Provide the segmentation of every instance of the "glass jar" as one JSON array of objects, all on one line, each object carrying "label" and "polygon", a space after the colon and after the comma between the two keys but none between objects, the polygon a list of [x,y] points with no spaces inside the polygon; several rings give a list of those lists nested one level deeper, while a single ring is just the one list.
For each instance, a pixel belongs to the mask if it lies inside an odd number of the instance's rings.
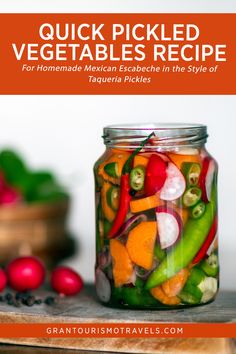
[{"label": "glass jar", "polygon": [[94,168],[96,192],[96,257],[95,276],[97,296],[102,303],[112,307],[157,309],[187,307],[208,303],[214,300],[218,289],[219,273],[217,229],[217,163],[206,150],[207,130],[206,126],[197,124],[149,124],[145,125],[105,126],[103,138],[106,146],[106,151],[95,164]]}]

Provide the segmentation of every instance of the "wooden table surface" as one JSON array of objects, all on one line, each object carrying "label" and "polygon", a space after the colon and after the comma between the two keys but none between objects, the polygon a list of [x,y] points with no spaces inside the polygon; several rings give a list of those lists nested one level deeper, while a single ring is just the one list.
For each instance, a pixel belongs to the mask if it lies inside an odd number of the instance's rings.
[{"label": "wooden table surface", "polygon": [[[41,322],[68,323],[99,322],[122,323],[127,322],[131,323],[140,322],[168,322],[236,322],[236,292],[221,291],[215,301],[208,305],[185,309],[163,311],[132,310],[112,309],[103,306],[97,302],[93,286],[86,286],[84,290],[77,297],[72,297],[62,298],[57,304],[50,306],[44,304],[30,307],[24,306],[18,308],[2,303],[0,305],[0,322],[17,323],[25,322],[30,323]],[[175,338],[144,338],[140,339],[130,338],[113,338],[109,339],[97,338],[15,338],[0,338],[0,343],[16,344],[46,347],[65,348],[64,350],[56,349],[34,348],[34,353],[50,354],[59,353],[65,353],[65,349],[76,349],[76,354],[82,354],[86,350],[90,350],[94,353],[99,350],[105,352],[142,353],[189,353],[212,353],[217,354],[232,353],[236,353],[235,343],[232,339],[216,338],[203,339],[199,338],[191,339]],[[31,353],[33,348],[27,347],[19,347],[3,344],[0,347],[0,353]],[[38,296],[45,296],[50,293],[40,290]],[[74,350],[67,353],[73,354]]]}]

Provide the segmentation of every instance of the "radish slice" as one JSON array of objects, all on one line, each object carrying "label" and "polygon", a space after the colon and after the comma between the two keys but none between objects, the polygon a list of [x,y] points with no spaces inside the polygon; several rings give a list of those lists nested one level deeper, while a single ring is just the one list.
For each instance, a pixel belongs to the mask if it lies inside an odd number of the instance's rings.
[{"label": "radish slice", "polygon": [[202,190],[202,200],[206,203],[210,202],[211,198],[211,193],[214,175],[216,168],[214,160],[212,159],[208,156],[203,161],[202,170],[199,179],[199,183],[200,187]]},{"label": "radish slice", "polygon": [[159,240],[161,248],[162,249],[164,249],[174,245],[179,238],[180,237],[183,225],[182,226],[182,221],[179,215],[175,210],[166,207],[166,206],[156,207],[156,216],[158,227]]},{"label": "radish slice", "polygon": [[170,162],[168,163],[167,172],[167,178],[160,192],[160,199],[170,201],[178,199],[184,193],[186,186],[185,178],[181,172],[174,163]]},{"label": "radish slice", "polygon": [[100,301],[104,302],[108,302],[110,300],[111,294],[111,288],[110,283],[104,272],[97,268],[95,274],[95,282],[96,292],[98,297]]}]

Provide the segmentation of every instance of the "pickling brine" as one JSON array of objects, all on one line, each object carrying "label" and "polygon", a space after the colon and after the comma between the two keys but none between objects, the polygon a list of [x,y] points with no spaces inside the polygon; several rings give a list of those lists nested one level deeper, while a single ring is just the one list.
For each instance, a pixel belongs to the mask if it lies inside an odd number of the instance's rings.
[{"label": "pickling brine", "polygon": [[104,127],[105,154],[96,162],[94,169],[96,196],[96,254],[95,281],[97,296],[102,303],[115,307],[160,309],[204,304],[212,301],[217,294],[219,279],[219,270],[217,228],[217,163],[204,148],[207,137],[206,127],[202,125],[173,124],[169,125],[150,124],[146,126],[130,125]]}]

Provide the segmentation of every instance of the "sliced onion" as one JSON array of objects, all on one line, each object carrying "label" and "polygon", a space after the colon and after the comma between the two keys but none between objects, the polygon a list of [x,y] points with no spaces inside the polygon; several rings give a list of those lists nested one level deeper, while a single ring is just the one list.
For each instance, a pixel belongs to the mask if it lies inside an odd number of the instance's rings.
[{"label": "sliced onion", "polygon": [[147,219],[146,215],[144,214],[138,214],[140,215],[135,215],[133,216],[124,223],[119,230],[115,235],[116,238],[122,236],[122,235],[127,233],[130,229],[132,225],[136,222],[146,221]]},{"label": "sliced onion", "polygon": [[110,300],[111,294],[111,287],[110,283],[108,279],[104,273],[101,269],[97,268],[95,274],[95,282],[96,292],[98,297],[100,301],[104,302],[108,302]]},{"label": "sliced onion", "polygon": [[109,251],[108,247],[105,246],[102,251],[98,254],[98,264],[100,269],[104,269],[110,265],[111,265],[112,260],[111,255]]},{"label": "sliced onion", "polygon": [[153,263],[152,269],[149,270],[145,270],[145,269],[139,266],[137,266],[136,265],[135,270],[137,277],[138,277],[145,280],[156,267],[157,267],[158,263],[155,259]]},{"label": "sliced onion", "polygon": [[132,274],[131,275],[131,276],[127,282],[127,284],[133,284],[135,286],[137,275],[135,269]]}]

